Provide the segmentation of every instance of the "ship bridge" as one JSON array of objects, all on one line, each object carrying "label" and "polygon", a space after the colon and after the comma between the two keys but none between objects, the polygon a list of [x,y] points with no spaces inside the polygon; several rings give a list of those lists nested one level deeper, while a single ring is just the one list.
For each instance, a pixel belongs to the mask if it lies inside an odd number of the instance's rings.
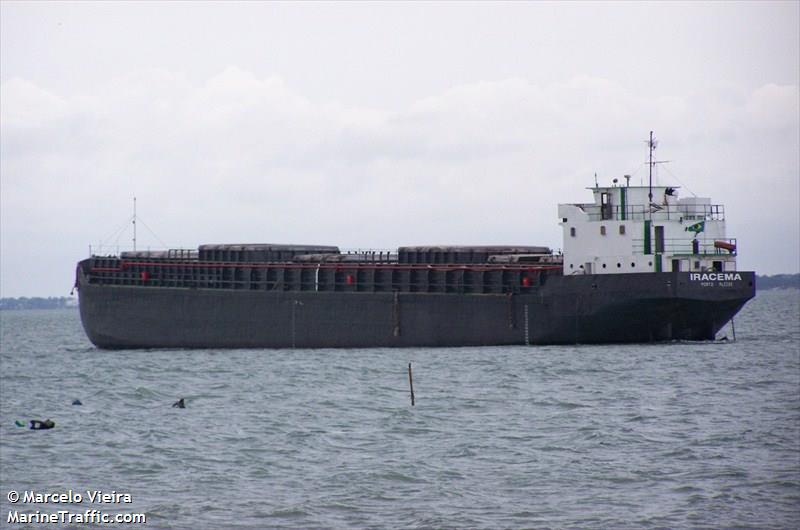
[{"label": "ship bridge", "polygon": [[558,213],[563,231],[564,274],[594,274],[687,271],[736,271],[736,241],[726,236],[724,206],[712,203],[711,198],[691,197],[679,198],[679,187],[670,186],[614,186],[588,188],[593,194],[594,202],[588,203],[559,205]]}]

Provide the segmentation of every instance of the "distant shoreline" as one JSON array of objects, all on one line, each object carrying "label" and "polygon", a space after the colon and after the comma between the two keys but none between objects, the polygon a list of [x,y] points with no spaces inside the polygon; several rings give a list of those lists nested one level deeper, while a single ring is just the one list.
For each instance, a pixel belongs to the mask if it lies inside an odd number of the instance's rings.
[{"label": "distant shoreline", "polygon": [[780,288],[793,288],[800,289],[800,273],[794,274],[784,274],[756,276],[756,286],[757,290],[766,290]]},{"label": "distant shoreline", "polygon": [[[77,297],[20,297],[18,298],[0,298],[0,310],[24,310],[47,309],[75,309],[79,306]],[[800,273],[793,274],[784,274],[756,276],[756,283],[758,291],[786,288],[791,288],[800,289]]]},{"label": "distant shoreline", "polygon": [[78,301],[77,297],[20,297],[18,298],[0,298],[0,310],[26,310],[49,309],[78,309]]}]

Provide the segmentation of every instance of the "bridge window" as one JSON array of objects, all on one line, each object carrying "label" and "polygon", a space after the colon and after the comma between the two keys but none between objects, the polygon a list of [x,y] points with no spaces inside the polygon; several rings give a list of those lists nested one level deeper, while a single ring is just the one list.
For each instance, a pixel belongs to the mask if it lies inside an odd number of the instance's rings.
[{"label": "bridge window", "polygon": [[576,229],[575,227],[571,227],[570,230],[570,235],[573,237],[577,236],[576,235]]},{"label": "bridge window", "polygon": [[626,231],[625,230],[625,225],[620,225],[619,228],[619,234],[621,235],[625,235]]},{"label": "bridge window", "polygon": [[606,235],[606,227],[603,225],[601,225],[600,228],[600,234],[604,236]]}]

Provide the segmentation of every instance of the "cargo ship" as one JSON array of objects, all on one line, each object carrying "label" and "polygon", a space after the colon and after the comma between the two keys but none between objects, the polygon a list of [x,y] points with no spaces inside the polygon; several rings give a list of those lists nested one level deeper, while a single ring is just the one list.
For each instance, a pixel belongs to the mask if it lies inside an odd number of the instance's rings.
[{"label": "cargo ship", "polygon": [[712,340],[755,293],[755,272],[737,270],[737,241],[726,236],[724,207],[704,197],[679,197],[679,187],[652,184],[654,140],[650,134],[649,185],[632,186],[614,179],[611,185],[590,187],[592,202],[559,204],[557,217],[563,233],[563,250],[558,253],[544,246],[406,246],[389,251],[345,251],[336,246],[275,244],[211,244],[192,249],[122,252],[114,256],[93,255],[77,264],[76,279],[82,323],[89,340],[99,348],[303,348],[436,347]]}]

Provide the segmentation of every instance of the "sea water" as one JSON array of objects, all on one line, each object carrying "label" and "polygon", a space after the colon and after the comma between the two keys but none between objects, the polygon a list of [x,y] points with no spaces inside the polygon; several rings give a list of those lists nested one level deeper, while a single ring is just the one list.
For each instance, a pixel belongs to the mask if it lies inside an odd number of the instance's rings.
[{"label": "sea water", "polygon": [[[117,527],[168,528],[797,528],[800,521],[800,292],[796,290],[761,291],[738,315],[726,341],[640,345],[326,350],[152,350],[102,351],[87,342],[76,310],[2,312],[0,375],[0,514],[3,526],[24,527],[8,520],[14,513],[145,514],[146,524]],[[29,419],[49,419],[57,424],[52,430],[28,430]],[[408,363],[412,363],[416,405],[410,406]],[[39,502],[30,494],[72,495]],[[72,522],[74,528],[107,526]],[[186,409],[170,406],[184,397]]]}]

